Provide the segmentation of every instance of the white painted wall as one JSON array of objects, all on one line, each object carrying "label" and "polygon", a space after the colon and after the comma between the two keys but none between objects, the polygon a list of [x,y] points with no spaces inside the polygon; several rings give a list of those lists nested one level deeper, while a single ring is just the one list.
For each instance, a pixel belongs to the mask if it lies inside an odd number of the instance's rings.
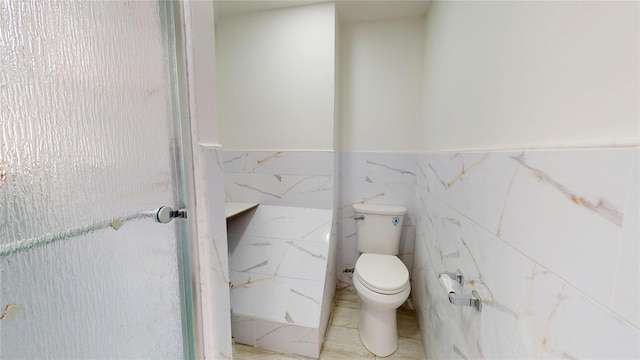
[{"label": "white painted wall", "polygon": [[215,60],[214,26],[214,11],[212,2],[190,1],[188,5],[190,12],[190,21],[187,25],[189,29],[191,48],[187,50],[190,54],[189,72],[190,78],[190,113],[192,120],[196,122],[198,130],[195,134],[194,143],[214,144],[218,142],[218,132],[215,119],[216,95],[216,68],[212,64]]},{"label": "white painted wall", "polygon": [[244,14],[218,18],[216,26],[216,54],[218,101],[218,126],[222,145],[228,150],[333,150],[335,42],[335,5],[331,3],[313,5]]},{"label": "white painted wall", "polygon": [[344,152],[414,152],[418,149],[419,133],[415,130],[420,118],[422,85],[424,37],[422,18],[349,23],[341,24],[340,53],[341,78],[340,91],[341,107],[339,121],[339,149]]},{"label": "white painted wall", "polygon": [[429,10],[426,22],[424,105],[421,136],[423,150],[446,150],[511,148],[634,145],[639,143],[639,2],[586,1],[582,2],[434,2]]}]

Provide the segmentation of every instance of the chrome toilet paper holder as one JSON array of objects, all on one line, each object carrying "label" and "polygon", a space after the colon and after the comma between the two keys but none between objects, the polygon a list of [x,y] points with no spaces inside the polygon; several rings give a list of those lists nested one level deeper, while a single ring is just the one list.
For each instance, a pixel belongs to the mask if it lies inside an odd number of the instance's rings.
[{"label": "chrome toilet paper holder", "polygon": [[[475,289],[468,295],[461,295],[451,290],[447,295],[451,304],[459,306],[469,306],[474,307],[479,313],[482,309],[482,299],[478,293]],[[438,278],[444,275],[448,276],[452,280],[458,283],[461,287],[464,286],[464,276],[463,272],[459,269],[457,269],[456,272],[443,272],[438,274]]]}]

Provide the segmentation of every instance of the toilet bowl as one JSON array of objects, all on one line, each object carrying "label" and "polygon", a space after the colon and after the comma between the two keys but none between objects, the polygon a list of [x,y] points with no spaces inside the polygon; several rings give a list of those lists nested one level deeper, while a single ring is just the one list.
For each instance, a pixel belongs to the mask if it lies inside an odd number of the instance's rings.
[{"label": "toilet bowl", "polygon": [[362,301],[360,313],[359,331],[362,342],[367,349],[376,355],[383,357],[391,355],[398,347],[398,339],[396,309],[406,301],[410,293],[409,273],[406,267],[397,256],[393,255],[363,253],[358,259],[355,266],[353,279],[355,290]]}]

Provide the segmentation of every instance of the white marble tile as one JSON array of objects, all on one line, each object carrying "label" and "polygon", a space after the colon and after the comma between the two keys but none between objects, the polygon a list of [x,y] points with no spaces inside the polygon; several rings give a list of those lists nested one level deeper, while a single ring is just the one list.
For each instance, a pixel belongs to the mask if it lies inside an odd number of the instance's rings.
[{"label": "white marble tile", "polygon": [[226,201],[249,202],[256,202],[266,204],[273,203],[278,206],[282,200],[281,194],[282,182],[281,184],[282,177],[277,177],[273,175],[263,174],[247,174],[225,173],[224,177],[225,197]]},{"label": "white marble tile", "polygon": [[461,239],[463,235],[463,230],[459,214],[433,197],[429,197],[429,205],[426,211],[429,216],[431,221],[430,226],[427,231],[430,240],[428,248],[431,254],[431,259],[435,270],[442,271],[455,271],[461,264],[462,244]]},{"label": "white marble tile", "polygon": [[424,185],[428,192],[446,203],[494,234],[498,232],[502,213],[506,196],[517,165],[510,157],[519,153],[439,153],[421,159],[419,163],[419,174],[424,175],[426,179]]},{"label": "white marble tile", "polygon": [[[330,304],[331,299],[325,300],[326,295],[331,296],[332,291],[325,291],[325,277],[327,273],[334,274],[333,269],[328,269],[332,211],[317,209],[261,205],[253,212],[229,223],[231,265],[234,275],[231,296],[232,307],[235,316],[250,317],[254,319],[257,346],[272,350],[309,356],[319,351],[318,334],[322,327],[321,314],[323,301]],[[315,339],[301,338],[292,341],[290,331],[300,336],[300,331],[313,330]],[[300,325],[293,331],[287,324]],[[268,327],[273,333],[264,332]],[[242,272],[248,268],[250,273]]]},{"label": "white marble tile", "polygon": [[[576,149],[539,151],[516,152],[474,153],[459,155],[445,153],[420,155],[417,175],[415,228],[416,234],[412,292],[420,322],[428,358],[637,358],[640,351],[640,336],[637,325],[638,277],[637,193],[629,193],[629,184],[639,183],[636,167],[629,180],[633,159],[638,156],[638,149]],[[454,270],[459,265],[467,275],[484,300],[482,314],[468,308],[454,307],[447,302],[433,274],[443,268]],[[523,271],[536,267],[538,274],[534,276]]]},{"label": "white marble tile", "polygon": [[223,155],[223,167],[225,173],[250,173],[255,167],[255,160],[252,159],[251,155],[252,151],[242,151],[224,150]]},{"label": "white marble tile", "polygon": [[228,230],[230,234],[240,234],[274,238],[324,242],[328,242],[331,228],[332,211],[320,209],[289,207],[281,206],[260,205],[253,214],[241,218],[230,223]]},{"label": "white marble tile", "polygon": [[416,165],[417,156],[414,154],[379,154],[367,154],[365,161],[365,182],[370,182],[375,183],[379,182],[388,183],[403,183],[416,184]]},{"label": "white marble tile", "polygon": [[288,296],[286,311],[286,318],[287,322],[298,325],[306,326],[314,328],[318,328],[320,324],[320,315],[323,296],[323,283],[318,281],[312,281],[292,279]]},{"label": "white marble tile", "polygon": [[331,310],[333,306],[337,283],[336,267],[337,265],[337,235],[335,230],[332,230],[331,240],[329,246],[329,252],[325,276],[324,287],[322,293],[320,320],[319,337],[320,339],[324,339],[331,314]]},{"label": "white marble tile", "polygon": [[518,358],[518,356],[514,346],[510,342],[502,333],[492,334],[482,323],[478,335],[477,343],[480,344],[480,349],[479,353],[483,354],[483,358],[490,359],[501,359],[510,360]]},{"label": "white marble tile", "polygon": [[233,337],[237,343],[255,346],[254,322],[254,318],[243,316],[233,314],[231,320],[231,325]]},{"label": "white marble tile", "polygon": [[226,173],[268,174],[289,175],[309,175],[332,176],[334,171],[334,151],[232,151],[226,150],[224,153],[224,169]]},{"label": "white marble tile", "polygon": [[[511,346],[515,346],[521,304],[525,281],[533,265],[532,261],[495,236],[432,196],[428,196],[428,207],[438,230],[438,241],[442,250],[444,268],[435,271],[441,272],[446,271],[455,272],[458,268],[465,274],[465,285],[462,289],[462,294],[468,294],[474,289],[479,293],[483,301],[483,309],[480,313],[469,307],[459,307],[451,305],[452,330],[456,338],[463,337],[465,342],[457,345],[470,357],[491,358],[495,355],[483,352],[483,348],[497,348],[501,346],[489,343],[496,338],[482,337],[480,333],[500,334],[510,342]],[[446,299],[446,294],[441,290],[440,298]],[[427,279],[427,282],[438,282],[437,279]]]},{"label": "white marble tile", "polygon": [[334,179],[330,176],[287,175],[281,177],[279,194],[281,200],[278,204],[286,206],[307,207],[323,209],[331,209],[333,205]]},{"label": "white marble tile", "polygon": [[355,236],[356,232],[356,223],[354,219],[354,213],[351,204],[338,211],[338,215],[339,221],[341,225],[338,230],[338,234],[341,238]]},{"label": "white marble tile", "polygon": [[338,267],[337,271],[338,279],[341,281],[351,285],[353,284],[352,279],[353,273],[343,273],[344,269],[353,269],[358,258],[360,254],[357,250],[356,240],[355,235],[354,236],[341,239],[341,243],[339,245],[338,260]]},{"label": "white marble tile", "polygon": [[[316,357],[319,352],[318,332],[323,302],[330,305],[331,300],[326,301],[325,287],[325,277],[327,273],[335,277],[335,255],[331,257],[329,253],[333,214],[331,210],[337,195],[333,174],[336,168],[336,154],[330,151],[285,151],[281,152],[255,151],[225,151],[224,156],[225,175],[224,180],[226,201],[260,202],[260,206],[256,210],[244,215],[228,224],[231,265],[234,275],[231,296],[234,313],[255,317],[256,346],[284,352]],[[287,322],[312,326],[315,328],[288,327]],[[308,335],[295,338],[308,330]],[[331,259],[332,270],[327,268]]]},{"label": "white marble tile", "polygon": [[612,310],[637,327],[640,327],[640,213],[639,208],[640,196],[639,153],[636,149],[634,163],[629,183],[630,191],[629,189],[628,202],[624,215],[624,219],[618,264],[615,281],[615,285],[612,306]]},{"label": "white marble tile", "polygon": [[342,179],[349,179],[356,182],[381,182],[412,183],[416,183],[416,163],[417,155],[412,153],[340,153],[340,162],[341,170],[340,175]]},{"label": "white marble tile", "polygon": [[466,322],[462,322],[460,330],[464,333],[470,329],[476,329],[474,347],[479,348],[478,356],[485,358],[495,358],[501,356],[501,353],[491,353],[489,349],[515,348],[518,324],[520,317],[520,310],[526,277],[533,264],[530,260],[488,233],[482,234],[479,230],[475,239],[465,239],[464,244],[465,248],[462,254],[462,266],[467,277],[464,293],[468,294],[472,288],[476,290],[482,298],[483,306],[482,312],[478,313],[470,308],[465,308],[468,317]]},{"label": "white marble tile", "polygon": [[234,271],[255,273],[292,278],[320,281],[324,280],[327,264],[329,244],[324,242],[291,240],[276,238],[271,238],[248,235],[238,236],[240,235],[229,235],[230,243],[230,269]]},{"label": "white marble tile", "polygon": [[222,160],[222,151],[221,147],[195,146],[193,154],[194,160],[194,172],[195,194],[197,198],[207,200],[196,202],[198,236],[200,264],[200,268],[208,271],[201,270],[200,278],[201,288],[201,299],[204,316],[203,321],[204,336],[209,337],[215,349],[215,357],[222,358],[231,358],[232,353],[231,342],[231,329],[228,311],[230,307],[229,285],[229,271],[227,241],[224,211],[224,198]]},{"label": "white marble tile", "polygon": [[256,346],[286,353],[291,353],[316,358],[319,356],[321,345],[319,341],[317,329],[293,325],[281,324],[259,320],[255,320]]},{"label": "white marble tile", "polygon": [[410,275],[413,267],[413,262],[415,242],[415,229],[413,225],[409,225],[407,226],[403,226],[400,243],[400,247],[398,256],[402,261],[410,272]]},{"label": "white marble tile", "polygon": [[[313,241],[283,240],[278,240],[273,242],[274,246],[268,264],[268,273],[278,276],[299,279],[322,281],[324,280],[326,270],[328,253],[328,243]],[[322,288],[322,283],[319,287]]]},{"label": "white marble tile", "polygon": [[609,306],[612,294],[624,206],[626,202],[628,177],[619,174],[629,174],[633,152],[622,149],[606,149],[602,150],[562,151],[539,151],[525,152],[513,157],[513,161],[519,165],[511,183],[498,235],[537,262],[551,270],[605,306]]},{"label": "white marble tile", "polygon": [[[418,236],[416,240],[415,255],[412,282],[412,297],[421,332],[421,339],[425,346],[426,358],[431,359],[452,359],[452,351],[453,339],[451,333],[451,324],[449,320],[450,305],[447,300],[439,283],[432,280],[437,279],[437,272],[441,271],[440,265],[435,268],[429,258],[428,249],[424,241]],[[420,231],[420,224],[418,224],[418,231]]]},{"label": "white marble tile", "polygon": [[243,236],[236,234],[228,234],[229,250],[229,268],[234,271],[241,272],[250,272],[264,274],[271,274],[268,270],[275,241],[273,239],[248,235]]},{"label": "white marble tile", "polygon": [[288,294],[290,290],[290,279],[260,274],[238,272],[232,281],[233,288],[231,288],[230,295],[233,313],[242,316],[254,317],[273,320],[283,322],[287,322],[285,318]]},{"label": "white marble tile", "polygon": [[331,209],[333,201],[333,177],[329,176],[262,174],[248,174],[226,173],[224,179],[226,201],[251,202],[257,202],[263,204]]},{"label": "white marble tile", "polygon": [[[391,205],[401,205],[407,207],[412,215],[413,195],[416,182],[417,154],[392,153],[341,153],[340,158],[340,178],[341,190],[340,207],[349,206],[354,203],[362,201],[372,203]],[[401,196],[402,189],[409,189],[410,197]],[[366,186],[365,184],[375,184],[378,186]],[[385,190],[387,194],[381,195]],[[356,192],[359,187],[360,191]]]},{"label": "white marble tile", "polygon": [[555,358],[636,359],[640,357],[640,333],[638,329],[624,322],[614,314],[585,296],[576,289],[541,266],[535,266],[528,283],[530,288],[524,302],[523,317],[519,334],[518,353],[522,358]]},{"label": "white marble tile", "polygon": [[423,301],[427,301],[422,291],[426,285],[425,271],[425,262],[427,262],[429,257],[427,248],[423,238],[417,237],[414,250],[414,258],[412,270],[413,275],[411,279],[412,287],[411,296],[416,307],[419,307]]},{"label": "white marble tile", "polygon": [[438,359],[448,359],[452,358],[453,345],[454,339],[452,333],[452,325],[450,317],[451,305],[446,298],[440,285],[437,281],[429,281],[429,279],[437,279],[437,271],[432,269],[427,262],[424,267],[426,280],[424,290],[424,296],[428,302],[422,304],[422,312],[420,320],[422,324],[421,330],[423,334],[422,338],[425,345],[426,354],[427,358]]}]

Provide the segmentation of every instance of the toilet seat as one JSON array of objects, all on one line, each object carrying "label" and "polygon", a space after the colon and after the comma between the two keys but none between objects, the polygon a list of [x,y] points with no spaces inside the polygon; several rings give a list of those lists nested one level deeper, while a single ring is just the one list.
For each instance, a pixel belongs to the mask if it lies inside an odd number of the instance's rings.
[{"label": "toilet seat", "polygon": [[382,294],[396,294],[402,292],[409,284],[409,274],[407,268],[398,257],[393,255],[371,254],[365,253],[359,257],[354,268],[354,276],[367,288],[372,291]]}]

